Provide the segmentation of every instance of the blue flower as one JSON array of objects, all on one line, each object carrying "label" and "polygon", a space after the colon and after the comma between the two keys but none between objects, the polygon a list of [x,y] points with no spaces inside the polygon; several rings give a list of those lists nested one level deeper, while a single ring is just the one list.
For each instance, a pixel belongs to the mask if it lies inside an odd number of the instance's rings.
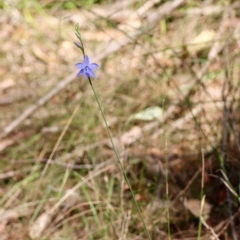
[{"label": "blue flower", "polygon": [[95,63],[89,63],[89,59],[87,55],[85,55],[84,58],[84,62],[82,63],[78,63],[75,65],[79,70],[80,68],[80,70],[77,75],[78,77],[84,74],[85,78],[88,79],[91,77],[95,77],[94,71],[92,71],[98,67],[99,66]]}]

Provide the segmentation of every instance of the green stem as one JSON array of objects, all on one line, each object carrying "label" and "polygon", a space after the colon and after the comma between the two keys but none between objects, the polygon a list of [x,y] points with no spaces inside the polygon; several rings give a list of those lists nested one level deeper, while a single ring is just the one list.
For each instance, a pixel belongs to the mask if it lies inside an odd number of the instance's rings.
[{"label": "green stem", "polygon": [[122,163],[121,163],[119,155],[113,142],[113,141],[110,130],[107,123],[103,110],[99,101],[95,90],[92,83],[91,79],[89,77],[89,82],[91,86],[94,93],[95,98],[96,100],[105,124],[106,129],[111,142],[112,147],[117,158],[121,171],[128,186],[130,190],[135,206],[137,209],[137,211],[143,224],[147,235],[149,240],[151,240],[150,234],[147,228],[146,224],[144,220],[139,206],[134,195],[134,193],[130,183],[127,177],[126,171],[125,171]]}]

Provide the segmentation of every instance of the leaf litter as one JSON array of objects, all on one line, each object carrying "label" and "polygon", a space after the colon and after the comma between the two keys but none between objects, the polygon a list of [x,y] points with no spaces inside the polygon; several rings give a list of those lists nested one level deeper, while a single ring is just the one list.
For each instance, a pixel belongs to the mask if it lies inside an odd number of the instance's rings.
[{"label": "leaf litter", "polygon": [[[19,21],[12,21],[9,13],[2,14],[0,74],[0,100],[6,103],[1,105],[0,125],[3,130],[26,109],[54,88],[64,78],[75,72],[73,64],[80,59],[74,45],[73,22],[81,22],[82,36],[86,38],[89,54],[101,60],[101,68],[95,81],[107,118],[116,120],[111,125],[111,129],[121,152],[121,156],[132,184],[138,195],[142,205],[142,209],[155,240],[160,236],[166,236],[166,204],[169,204],[171,233],[181,239],[197,236],[198,230],[196,222],[199,218],[201,174],[195,175],[201,168],[202,156],[206,161],[205,170],[208,176],[204,183],[206,197],[205,206],[210,206],[207,211],[208,219],[202,230],[204,236],[211,233],[211,227],[220,238],[227,232],[233,235],[240,232],[236,214],[238,209],[232,205],[232,217],[227,210],[227,190],[218,178],[218,169],[222,168],[218,159],[221,152],[222,129],[229,128],[222,124],[223,103],[221,94],[225,83],[229,83],[227,100],[231,107],[232,129],[239,129],[238,120],[239,114],[238,45],[239,27],[235,27],[234,22],[238,22],[238,17],[234,14],[239,8],[235,2],[227,7],[216,2],[216,6],[199,3],[194,8],[179,0],[172,1],[175,5],[158,1],[146,1],[140,6],[126,1],[93,5],[89,11],[85,9],[79,14],[80,9],[62,11],[64,16],[73,16],[63,20],[49,11],[47,16],[37,14],[32,24],[25,22],[24,16],[15,8],[20,15]],[[1,229],[9,239],[36,237],[44,240],[44,236],[64,238],[71,232],[72,239],[87,239],[102,236],[104,227],[108,239],[116,239],[116,236],[123,236],[127,239],[143,238],[141,222],[137,219],[130,202],[128,189],[121,185],[119,169],[111,167],[114,162],[114,158],[96,109],[91,93],[86,83],[72,80],[58,91],[11,129],[0,142],[1,150],[1,174],[16,170],[16,166],[29,166],[30,171],[1,184],[4,193],[14,191],[3,211],[10,213],[22,204],[37,201],[39,211],[37,220],[30,224],[32,209],[23,214],[17,215],[6,223],[2,218]],[[75,99],[79,99],[80,109],[51,161],[46,178],[38,178],[24,186],[17,183],[36,171],[41,172],[59,136],[59,131],[46,131],[46,129],[63,129],[76,105]],[[230,186],[236,187],[238,183],[239,161],[239,153],[234,132],[229,132],[229,140],[225,150],[227,155],[226,166]],[[80,192],[76,174],[80,174],[85,180],[86,188],[89,195],[87,200],[82,195],[74,200],[64,221],[61,215],[69,196],[68,191],[74,187],[76,193]],[[158,21],[148,22],[163,13],[167,29],[165,34]],[[166,171],[168,165],[169,203],[165,201]],[[73,170],[71,163],[78,165],[95,166],[95,169]],[[130,210],[131,216],[122,230],[121,217]],[[94,223],[93,206],[102,225],[102,229]],[[57,228],[49,222],[55,218],[61,220]],[[103,219],[105,210],[113,217],[108,221]],[[106,17],[106,9],[120,12]],[[51,189],[49,198],[43,198],[47,187]],[[50,209],[55,209],[51,218],[46,217]],[[123,203],[122,215],[116,212]],[[64,180],[69,165],[70,176]],[[92,202],[99,201],[100,205],[91,205],[90,198]],[[224,69],[230,72],[225,80]],[[183,197],[188,199],[188,204],[181,201]],[[230,218],[234,228],[229,227]],[[122,17],[132,12],[127,19]],[[106,191],[110,200],[106,202]],[[114,227],[109,230],[110,221]],[[102,165],[106,161],[109,167]],[[184,6],[190,7],[186,12]],[[84,203],[88,204],[83,207],[79,206]],[[142,26],[149,27],[147,31]],[[26,226],[31,230],[24,230]],[[130,116],[134,117],[128,122]]]}]

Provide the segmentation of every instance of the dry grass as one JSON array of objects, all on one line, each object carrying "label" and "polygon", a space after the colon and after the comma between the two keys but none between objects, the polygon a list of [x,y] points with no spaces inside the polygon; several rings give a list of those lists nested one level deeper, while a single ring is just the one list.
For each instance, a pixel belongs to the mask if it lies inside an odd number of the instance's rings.
[{"label": "dry grass", "polygon": [[[240,166],[239,123],[240,119],[239,62],[240,6],[236,0],[228,4],[224,1],[107,1],[87,7],[76,3],[68,5],[52,1],[6,1],[0,9],[0,48],[0,125],[1,129],[0,152],[1,164],[0,205],[0,240],[13,239],[71,239],[146,239],[143,225],[135,208],[128,188],[119,169],[91,89],[87,81],[82,78],[77,79],[74,64],[82,61],[81,53],[75,46],[74,24],[79,23],[87,54],[101,66],[96,72],[97,77],[93,82],[103,108],[124,166],[147,225],[153,239],[196,239],[200,232],[198,224],[201,210],[206,211],[201,232],[201,239],[238,239],[240,230],[238,200],[228,191],[230,187],[238,192]],[[149,122],[134,118],[135,114],[154,105],[163,110],[161,115]],[[38,108],[35,103],[52,91],[66,78],[70,80],[61,91],[57,91]],[[19,117],[30,106],[36,106],[35,110],[20,121]],[[224,178],[220,170],[224,171],[230,183],[226,184],[219,178]],[[7,128],[15,119],[19,120],[8,132]],[[206,196],[203,208],[201,202],[202,195]]]}]

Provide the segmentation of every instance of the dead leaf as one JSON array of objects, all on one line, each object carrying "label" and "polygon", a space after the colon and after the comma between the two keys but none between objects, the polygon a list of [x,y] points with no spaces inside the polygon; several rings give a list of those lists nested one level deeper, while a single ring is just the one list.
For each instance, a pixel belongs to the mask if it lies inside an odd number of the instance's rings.
[{"label": "dead leaf", "polygon": [[147,155],[149,155],[153,157],[159,158],[159,157],[163,156],[163,153],[159,148],[155,147],[151,147],[147,149]]},{"label": "dead leaf", "polygon": [[22,217],[27,216],[32,212],[32,206],[35,204],[22,204],[14,208],[5,210],[6,209],[0,209],[0,222],[8,222],[12,220],[15,220]]},{"label": "dead leaf", "polygon": [[38,219],[30,226],[29,230],[29,234],[30,238],[35,239],[39,238],[42,234],[43,232],[47,227],[52,219],[52,214],[46,213],[42,213],[44,214],[40,215]]},{"label": "dead leaf", "polygon": [[[184,202],[184,204],[185,208],[189,210],[195,217],[200,217],[201,211],[201,201],[197,199],[186,199],[185,197]],[[202,217],[206,220],[208,219],[210,211],[211,211],[212,206],[208,203],[205,201],[203,206],[202,213]]]},{"label": "dead leaf", "polygon": [[14,79],[10,78],[8,78],[4,79],[4,80],[0,82],[0,90],[4,90],[13,86],[14,84],[15,86],[15,82]]},{"label": "dead leaf", "polygon": [[133,143],[138,139],[141,137],[142,133],[142,131],[140,127],[136,126],[134,126],[131,130],[122,135],[121,140],[120,138],[121,143],[125,145],[129,145]]},{"label": "dead leaf", "polygon": [[207,29],[205,30],[204,30],[189,43],[190,44],[187,48],[189,52],[191,55],[195,55],[198,52],[203,50],[207,48],[211,45],[216,33],[212,30]]},{"label": "dead leaf", "polygon": [[14,139],[5,139],[1,141],[0,142],[0,153],[2,151],[9,146],[13,145],[14,144],[16,140]]},{"label": "dead leaf", "polygon": [[55,58],[54,54],[48,52],[48,53],[42,50],[39,46],[35,45],[32,45],[32,48],[31,46],[33,54],[39,59],[48,64],[55,63],[56,61],[56,56]]}]

